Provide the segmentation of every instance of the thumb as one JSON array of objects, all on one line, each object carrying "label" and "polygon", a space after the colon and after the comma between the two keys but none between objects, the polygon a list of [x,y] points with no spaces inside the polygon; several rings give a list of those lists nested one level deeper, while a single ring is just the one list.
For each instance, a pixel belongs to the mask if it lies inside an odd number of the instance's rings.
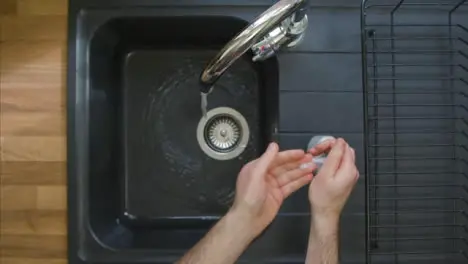
[{"label": "thumb", "polygon": [[258,160],[257,166],[258,172],[262,174],[266,173],[266,172],[275,159],[279,151],[279,147],[276,143],[272,142],[273,143],[270,143],[267,149],[263,154]]}]

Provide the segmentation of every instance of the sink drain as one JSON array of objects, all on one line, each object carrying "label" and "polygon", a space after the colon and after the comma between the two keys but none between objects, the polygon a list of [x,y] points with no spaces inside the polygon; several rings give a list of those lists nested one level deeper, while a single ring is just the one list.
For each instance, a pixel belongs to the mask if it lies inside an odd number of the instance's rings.
[{"label": "sink drain", "polygon": [[233,117],[220,115],[213,118],[207,124],[205,133],[207,142],[210,147],[216,151],[223,152],[229,151],[237,145],[239,141],[241,135],[239,134],[241,133],[239,125]]},{"label": "sink drain", "polygon": [[202,117],[198,125],[197,134],[197,140],[202,150],[209,156],[218,160],[228,160],[236,157],[243,152],[247,145],[249,137],[249,130],[248,125],[244,117],[234,109],[226,107],[221,107],[210,110],[206,117]]}]

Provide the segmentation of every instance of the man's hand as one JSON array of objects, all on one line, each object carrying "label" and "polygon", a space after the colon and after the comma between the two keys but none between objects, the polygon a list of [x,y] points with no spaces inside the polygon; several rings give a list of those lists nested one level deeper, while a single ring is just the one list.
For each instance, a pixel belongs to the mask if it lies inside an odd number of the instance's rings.
[{"label": "man's hand", "polygon": [[311,155],[318,155],[329,151],[328,156],[321,169],[311,184],[309,190],[309,197],[314,215],[338,219],[345,204],[359,177],[359,173],[355,164],[355,151],[342,139],[336,140],[328,140],[310,150]]},{"label": "man's hand", "polygon": [[342,139],[325,141],[309,151],[313,155],[319,155],[326,152],[329,152],[328,156],[319,172],[310,185],[309,192],[309,197],[311,204],[312,215],[308,249],[306,261],[307,264],[338,264],[338,227],[340,215],[343,208],[359,177],[359,173],[355,165],[355,151]]},{"label": "man's hand", "polygon": [[232,211],[243,215],[248,222],[252,224],[252,231],[257,235],[260,233],[271,223],[278,212],[284,200],[291,194],[310,182],[312,179],[312,171],[317,167],[299,168],[302,163],[310,162],[312,159],[312,154],[306,154],[301,150],[291,150],[279,152],[277,143],[271,143],[265,153],[259,158],[245,165],[239,174],[237,182],[235,200]]},{"label": "man's hand", "polygon": [[301,163],[310,162],[312,158],[312,154],[307,154],[302,150],[291,150],[280,152],[277,143],[271,143],[265,153],[259,158],[245,165],[239,174],[236,186],[236,194],[233,206],[229,211],[208,233],[205,237],[179,260],[177,264],[221,264],[227,264],[234,263],[250,243],[257,236],[271,223],[278,212],[283,201],[292,193],[312,181],[312,172],[316,167],[300,168]]}]

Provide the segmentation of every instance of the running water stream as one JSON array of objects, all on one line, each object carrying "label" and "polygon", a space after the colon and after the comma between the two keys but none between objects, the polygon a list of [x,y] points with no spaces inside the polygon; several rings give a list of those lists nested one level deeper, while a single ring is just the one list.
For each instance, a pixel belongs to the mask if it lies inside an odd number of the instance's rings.
[{"label": "running water stream", "polygon": [[201,93],[201,110],[204,118],[205,117],[206,119],[207,115],[208,98],[208,93],[201,92],[200,95]]}]

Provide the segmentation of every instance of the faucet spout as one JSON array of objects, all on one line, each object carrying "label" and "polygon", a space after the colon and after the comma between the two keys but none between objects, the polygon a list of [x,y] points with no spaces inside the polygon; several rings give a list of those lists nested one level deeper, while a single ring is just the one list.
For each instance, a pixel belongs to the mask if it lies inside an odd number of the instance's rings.
[{"label": "faucet spout", "polygon": [[[267,59],[274,55],[281,47],[286,47],[291,48],[298,45],[302,40],[308,24],[307,13],[307,0],[280,0],[263,13],[253,22],[226,44],[223,48],[211,61],[205,68],[200,77],[201,87],[211,87],[228,68],[239,58],[250,49],[254,52],[253,61],[259,61]],[[205,89],[201,92],[207,93],[211,90]]]}]

